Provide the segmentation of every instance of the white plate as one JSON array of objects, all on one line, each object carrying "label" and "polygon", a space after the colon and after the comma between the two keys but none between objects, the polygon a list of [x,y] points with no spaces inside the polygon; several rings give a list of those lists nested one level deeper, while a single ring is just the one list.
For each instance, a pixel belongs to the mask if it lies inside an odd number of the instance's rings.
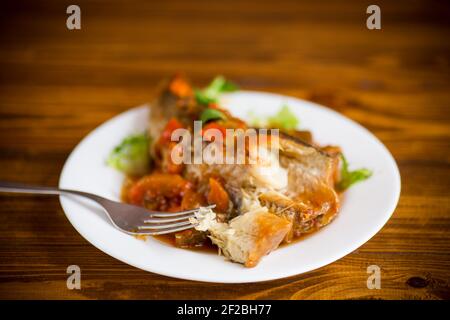
[{"label": "white plate", "polygon": [[[349,119],[323,106],[294,98],[266,93],[243,91],[225,96],[221,101],[235,115],[245,119],[251,109],[261,115],[271,115],[277,112],[282,104],[287,103],[301,121],[300,127],[311,130],[316,141],[322,144],[333,144],[341,146],[352,168],[366,167],[373,170],[373,176],[366,181],[356,184],[346,192],[339,215],[331,224],[301,241],[278,249],[267,256],[254,268],[245,268],[241,265],[225,261],[223,257],[205,252],[197,252],[175,248],[152,238],[142,241],[119,231],[111,225],[100,208],[90,202],[62,196],[60,200],[67,217],[78,232],[96,247],[115,258],[143,270],[178,278],[211,282],[236,283],[265,281],[296,275],[324,266],[341,258],[361,246],[379,231],[391,216],[398,202],[400,191],[400,175],[395,161],[384,145],[366,129]],[[62,171],[59,186],[91,192],[118,201],[123,179],[122,175],[104,164],[111,149],[127,135],[146,130],[149,110],[144,106],[132,109],[111,119],[94,130],[73,150]]]}]

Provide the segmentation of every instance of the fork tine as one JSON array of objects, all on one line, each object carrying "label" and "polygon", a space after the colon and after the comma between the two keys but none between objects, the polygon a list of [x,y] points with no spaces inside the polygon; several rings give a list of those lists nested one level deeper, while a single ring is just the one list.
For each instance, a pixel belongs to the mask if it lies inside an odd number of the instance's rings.
[{"label": "fork tine", "polygon": [[[196,208],[194,209],[183,211],[170,213],[164,212],[149,212],[150,217],[171,217],[180,216],[188,214],[197,212],[200,208]],[[204,208],[211,209],[213,208],[217,205],[213,204],[206,207]]]},{"label": "fork tine", "polygon": [[138,226],[138,229],[141,230],[146,230],[161,229],[165,229],[183,226],[190,225],[192,225],[192,223],[188,221],[184,221],[184,222],[171,223],[167,224],[157,224]]},{"label": "fork tine", "polygon": [[191,224],[189,225],[183,226],[176,228],[159,230],[157,231],[142,231],[134,232],[131,234],[140,235],[159,235],[172,233],[186,230],[190,229],[194,227],[195,226]]},{"label": "fork tine", "polygon": [[191,214],[183,216],[181,216],[170,218],[152,218],[146,219],[145,218],[144,223],[163,223],[179,221],[185,220],[191,217],[194,217],[195,215],[196,214],[192,213]]}]

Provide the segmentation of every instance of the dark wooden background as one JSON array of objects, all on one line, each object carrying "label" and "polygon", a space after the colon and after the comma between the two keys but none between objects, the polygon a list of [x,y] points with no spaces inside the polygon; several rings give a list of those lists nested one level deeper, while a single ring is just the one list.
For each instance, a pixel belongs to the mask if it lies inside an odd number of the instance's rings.
[{"label": "dark wooden background", "polygon": [[[135,1],[75,1],[82,9],[82,30],[69,32],[66,27],[66,8],[73,1],[2,1],[0,16],[0,179],[56,186],[65,160],[75,145],[93,128],[122,111],[150,100],[159,81],[175,72],[183,72],[201,86],[218,73],[223,74],[237,82],[242,88],[270,91],[312,100],[333,108],[364,125],[383,141],[393,154],[400,168],[402,179],[402,192],[398,208],[382,231],[360,248],[339,261],[309,273],[285,279],[263,283],[226,285],[186,281],[144,272],[113,259],[92,246],[75,231],[65,217],[56,197],[0,195],[0,298],[78,299],[119,298],[157,299],[182,298],[294,299],[351,298],[390,299],[449,299],[450,253],[450,148],[449,6],[447,1],[377,1],[382,11],[382,31],[370,31],[365,27],[366,9],[372,1],[275,1],[271,2],[178,0],[153,2]],[[72,264],[80,265],[82,272],[82,289],[70,291],[66,287],[66,267]],[[382,274],[381,290],[367,290],[367,265],[380,265]]]}]

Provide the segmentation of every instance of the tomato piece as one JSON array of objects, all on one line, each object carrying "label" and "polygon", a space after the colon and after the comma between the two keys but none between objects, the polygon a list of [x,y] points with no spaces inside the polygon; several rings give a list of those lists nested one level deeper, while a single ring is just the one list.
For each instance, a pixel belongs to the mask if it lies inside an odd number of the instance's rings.
[{"label": "tomato piece", "polygon": [[179,211],[182,199],[187,190],[192,189],[192,184],[178,175],[173,174],[153,173],[153,174],[145,176],[140,179],[133,185],[129,188],[127,199],[132,204],[143,206],[153,210],[170,211]]},{"label": "tomato piece", "polygon": [[209,204],[214,204],[216,205],[215,209],[219,212],[227,212],[229,207],[229,196],[228,194],[219,181],[213,178],[209,178],[209,192],[207,196],[207,200]]},{"label": "tomato piece", "polygon": [[171,142],[171,137],[173,132],[177,129],[183,128],[183,127],[182,123],[175,118],[171,118],[166,125],[160,137],[159,142],[159,143],[163,144],[167,144]]},{"label": "tomato piece", "polygon": [[218,123],[216,122],[211,122],[203,126],[201,133],[203,137],[204,137],[206,141],[211,141],[211,137],[207,135],[207,130],[212,129],[216,129],[220,131],[222,135],[222,142],[225,138],[226,134],[226,128]]}]

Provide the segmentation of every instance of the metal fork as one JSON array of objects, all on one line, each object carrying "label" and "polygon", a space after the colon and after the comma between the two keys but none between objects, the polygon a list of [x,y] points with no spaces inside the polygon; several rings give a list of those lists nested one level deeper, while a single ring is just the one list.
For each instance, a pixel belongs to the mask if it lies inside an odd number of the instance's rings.
[{"label": "metal fork", "polygon": [[[27,185],[19,183],[0,181],[0,192],[17,193],[45,194],[50,195],[74,195],[84,197],[96,202],[103,208],[113,225],[120,230],[128,234],[135,235],[158,235],[171,233],[185,230],[195,227],[188,219],[194,217],[199,208],[183,211],[171,213],[165,212],[150,211],[142,207],[113,201],[97,195],[81,191],[63,189],[48,187]],[[205,208],[215,208],[214,204]]]}]

